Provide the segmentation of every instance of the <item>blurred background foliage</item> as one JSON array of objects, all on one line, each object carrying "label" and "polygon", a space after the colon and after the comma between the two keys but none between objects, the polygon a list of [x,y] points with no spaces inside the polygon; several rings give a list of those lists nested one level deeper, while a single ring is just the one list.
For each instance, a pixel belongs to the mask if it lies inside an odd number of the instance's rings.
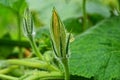
[{"label": "blurred background foliage", "polygon": [[[43,53],[48,50],[50,49],[49,29],[50,23],[51,12],[53,7],[57,7],[56,8],[60,15],[66,27],[67,31],[73,33],[74,37],[75,36],[83,32],[82,28],[83,24],[82,2],[82,1],[83,0],[0,0],[0,57],[1,55],[0,59],[7,58],[13,53],[14,56],[18,54],[15,53],[19,53],[19,51],[18,47],[21,47],[29,50],[30,46],[27,40],[24,36],[25,35],[23,30],[22,28],[23,24],[22,23],[22,19],[24,14],[24,10],[28,7],[29,7],[32,13],[32,15],[34,23],[36,33],[35,37],[36,39],[36,43],[38,43],[39,48]],[[87,28],[88,28],[96,24],[100,21],[107,18],[114,16],[118,16],[119,3],[118,1],[120,0],[87,0],[86,6],[87,16]],[[24,49],[22,50],[25,51]]]},{"label": "blurred background foliage", "polygon": [[[23,23],[22,18],[23,20],[24,11],[27,7],[29,8],[32,14],[36,34],[35,35],[36,42],[39,48],[39,49],[44,55],[49,56],[51,56],[47,54],[51,53],[51,49],[50,38],[49,29],[51,17],[51,12],[53,8],[54,7],[55,7],[61,18],[68,32],[72,33],[73,41],[74,39],[74,37],[84,32],[83,27],[83,14],[82,1],[84,0],[0,0],[0,59],[16,58],[20,57],[19,53],[23,55],[23,57],[31,57],[35,55],[31,54],[31,50],[30,45],[27,39],[24,35],[25,35],[23,28]],[[86,6],[87,18],[87,29],[95,25],[99,22],[107,18],[120,15],[119,14],[120,8],[119,3],[120,5],[120,0],[87,0]],[[78,80],[81,78],[83,80],[87,80],[84,78],[82,78],[80,77]],[[71,77],[73,78],[76,77],[75,80],[76,80],[78,76]]]}]

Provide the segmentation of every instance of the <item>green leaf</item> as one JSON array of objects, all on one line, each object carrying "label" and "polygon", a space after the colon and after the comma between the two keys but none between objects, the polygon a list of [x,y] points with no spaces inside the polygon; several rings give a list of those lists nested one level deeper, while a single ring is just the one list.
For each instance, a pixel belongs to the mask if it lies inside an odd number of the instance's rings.
[{"label": "green leaf", "polygon": [[70,19],[66,19],[64,22],[66,28],[68,32],[75,33],[73,34],[78,34],[83,32],[82,27],[82,19],[76,18],[68,18]]},{"label": "green leaf", "polygon": [[36,27],[40,27],[44,26],[44,25],[41,19],[39,19],[39,15],[37,11],[33,10],[32,12],[31,10],[32,16],[32,18],[34,22],[34,24]]},{"label": "green leaf", "polygon": [[120,34],[120,17],[113,17],[115,18],[110,18],[100,23],[88,30],[82,34],[76,37],[75,41],[71,44],[71,50],[70,67],[70,71],[72,75],[83,76],[89,78],[93,76],[97,79],[95,80],[111,80],[116,79],[120,80]]},{"label": "green leaf", "polygon": [[12,1],[8,0],[0,0],[0,5],[1,5],[11,10],[15,13],[17,13],[22,14],[27,5],[27,4],[25,0],[10,0]]},{"label": "green leaf", "polygon": [[0,37],[4,35],[4,33],[10,32],[9,33],[11,34],[12,38],[17,39],[15,38],[19,35],[17,35],[18,33],[18,29],[17,31],[18,27],[17,29],[18,23],[17,24],[18,21],[16,17],[18,17],[22,16],[22,14],[27,5],[28,4],[24,1],[26,0],[0,0],[0,30],[1,32]]},{"label": "green leaf", "polygon": [[21,15],[23,14],[24,10],[27,6],[27,4],[25,0],[18,0],[13,3],[12,8],[16,11]]},{"label": "green leaf", "polygon": [[[5,33],[9,32],[11,35],[11,32],[14,32],[15,35],[16,31],[14,29],[18,29],[14,26],[18,26],[17,25],[16,18],[15,16],[10,9],[8,9],[0,5],[0,33],[1,31],[0,37],[2,37]],[[13,29],[13,26],[15,28]]]},{"label": "green leaf", "polygon": [[102,3],[109,6],[109,7],[113,9],[117,9],[119,6],[119,2],[118,1],[120,0],[101,0]]}]

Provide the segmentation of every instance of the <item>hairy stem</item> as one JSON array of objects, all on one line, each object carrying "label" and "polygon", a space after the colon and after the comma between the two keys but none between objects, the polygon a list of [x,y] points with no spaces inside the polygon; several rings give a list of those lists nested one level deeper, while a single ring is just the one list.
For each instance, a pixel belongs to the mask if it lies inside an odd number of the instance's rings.
[{"label": "hairy stem", "polygon": [[[63,79],[63,74],[61,72],[51,71],[53,72],[41,71],[35,71],[37,72],[32,72],[32,74],[29,74],[31,75],[23,80],[34,80],[38,79],[42,80],[46,79],[45,80],[51,79],[50,80],[54,79],[59,80],[59,79]],[[25,77],[20,77],[23,78]]]},{"label": "hairy stem", "polygon": [[16,59],[13,59],[5,61],[9,64],[17,65],[21,65],[35,68],[43,69],[51,71],[59,71],[59,69],[53,65],[51,64],[49,64],[43,61],[28,61],[23,59],[21,60]]},{"label": "hairy stem", "polygon": [[68,58],[63,58],[65,59],[62,59],[63,68],[64,70],[65,80],[70,80],[70,76],[68,63]]},{"label": "hairy stem", "polygon": [[36,44],[32,35],[29,35],[29,40],[33,50],[34,50],[35,55],[41,60],[45,60],[44,59],[42,55],[38,49]]}]

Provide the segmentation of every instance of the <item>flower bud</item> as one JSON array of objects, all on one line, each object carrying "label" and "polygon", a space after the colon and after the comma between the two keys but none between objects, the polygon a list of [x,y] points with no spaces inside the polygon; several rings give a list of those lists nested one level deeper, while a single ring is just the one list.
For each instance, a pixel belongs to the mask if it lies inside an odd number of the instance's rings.
[{"label": "flower bud", "polygon": [[23,17],[24,23],[24,30],[26,35],[28,36],[32,36],[34,34],[33,29],[33,22],[31,14],[28,8],[27,8],[24,14],[24,19]]},{"label": "flower bud", "polygon": [[66,58],[68,53],[68,48],[69,44],[68,46],[70,38],[70,37],[71,36],[67,37],[65,28],[63,24],[56,11],[55,10],[54,8],[53,10],[52,15],[51,28],[50,26],[52,40],[52,44],[54,52],[56,56],[56,57],[61,58]]}]

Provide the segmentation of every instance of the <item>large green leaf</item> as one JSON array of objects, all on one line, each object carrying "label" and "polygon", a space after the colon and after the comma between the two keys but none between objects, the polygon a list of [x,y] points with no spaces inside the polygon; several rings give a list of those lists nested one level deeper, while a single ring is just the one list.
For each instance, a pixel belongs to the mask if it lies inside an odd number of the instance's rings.
[{"label": "large green leaf", "polygon": [[1,32],[0,37],[4,35],[5,33],[9,32],[14,39],[16,39],[18,32],[17,28],[18,29],[17,27],[18,25],[18,20],[19,22],[18,17],[19,17],[24,14],[23,13],[23,12],[27,5],[28,4],[24,1],[26,0],[0,0],[0,30]]},{"label": "large green leaf", "polygon": [[26,1],[24,0],[0,0],[0,5],[5,7],[6,8],[10,9],[12,11],[16,14],[17,13],[22,14],[27,5]]},{"label": "large green leaf", "polygon": [[75,75],[87,77],[89,78],[93,76],[97,79],[95,80],[117,80],[115,79],[120,80],[120,17],[113,17],[115,18],[110,18],[106,20],[105,20],[97,25],[88,30],[82,34],[76,37],[74,42],[71,45],[71,50],[70,67],[70,71],[72,75]]},{"label": "large green leaf", "polygon": [[17,26],[17,23],[15,15],[13,14],[11,10],[4,7],[0,5],[0,37],[2,37],[5,33],[9,32],[11,34],[13,31],[15,35],[16,32],[17,34],[17,30],[15,29],[18,29],[14,26]]}]

